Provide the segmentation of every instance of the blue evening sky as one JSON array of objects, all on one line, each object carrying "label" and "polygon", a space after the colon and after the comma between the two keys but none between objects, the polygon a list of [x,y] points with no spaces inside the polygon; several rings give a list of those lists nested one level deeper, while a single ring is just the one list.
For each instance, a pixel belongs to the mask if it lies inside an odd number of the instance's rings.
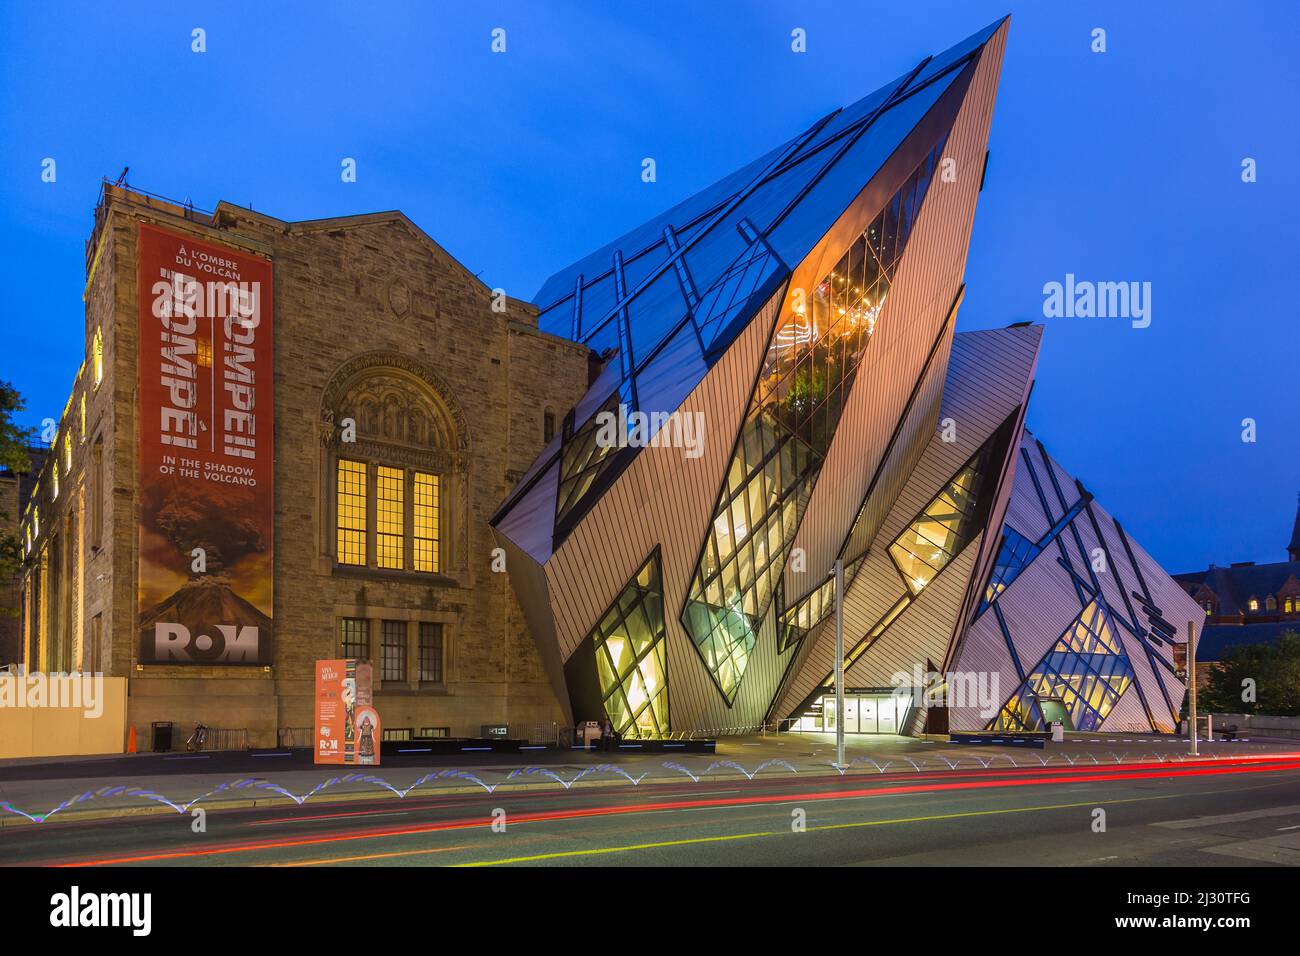
[{"label": "blue evening sky", "polygon": [[[1300,488],[1300,339],[1294,302],[1300,232],[1300,126],[1295,120],[1300,94],[1300,3],[962,1],[944,2],[533,2],[524,3],[5,3],[0,10],[0,254],[3,295],[0,372],[28,397],[27,423],[59,415],[83,352],[83,250],[100,181],[129,165],[131,185],[210,208],[222,199],[294,220],[399,208],[486,282],[527,300],[550,273],[774,146],[836,106],[845,105],[1009,11],[1013,17],[992,134],[989,179],[978,208],[960,327],[968,330],[1033,319],[1048,324],[1028,423],[1053,454],[1172,572],[1236,560],[1282,560]],[[1069,273],[1083,279],[1152,282],[1152,325],[1141,330],[1120,319],[1042,318],[1043,284]],[[357,159],[358,182],[340,182],[341,158]],[[506,28],[507,53],[489,52],[492,28]],[[640,182],[641,159],[656,158],[658,182]],[[790,31],[807,30],[808,53],[791,53]],[[1258,161],[1258,183],[1241,182],[1242,158]],[[192,28],[207,30],[207,53],[190,52]],[[1092,28],[1107,30],[1107,53],[1090,52]],[[57,160],[57,183],[40,181],[43,158]],[[1242,419],[1257,420],[1258,441],[1242,442]]]}]

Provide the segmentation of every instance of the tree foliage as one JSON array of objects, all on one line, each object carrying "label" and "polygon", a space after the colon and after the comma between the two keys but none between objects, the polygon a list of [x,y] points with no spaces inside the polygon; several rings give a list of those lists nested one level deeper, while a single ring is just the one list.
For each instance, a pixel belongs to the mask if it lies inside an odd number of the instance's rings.
[{"label": "tree foliage", "polygon": [[[1219,665],[1211,670],[1207,686],[1203,694],[1204,704],[1197,708],[1207,712],[1255,714],[1274,716],[1300,716],[1300,633],[1289,631],[1282,634],[1275,643],[1238,645],[1227,649]],[[1253,700],[1243,700],[1246,689],[1253,686]]]},{"label": "tree foliage", "polygon": [[[8,382],[0,381],[0,469],[12,472],[24,472],[31,466],[26,451],[31,438],[31,431],[16,424],[14,416],[25,409],[25,403],[16,389]],[[15,529],[19,515],[8,513],[7,503],[0,499],[0,582],[7,582],[16,578],[20,569],[22,554],[21,542],[16,530],[10,530],[11,522]],[[0,596],[0,616],[14,616],[18,609],[8,606]],[[0,595],[5,595],[9,589],[2,589]]]}]

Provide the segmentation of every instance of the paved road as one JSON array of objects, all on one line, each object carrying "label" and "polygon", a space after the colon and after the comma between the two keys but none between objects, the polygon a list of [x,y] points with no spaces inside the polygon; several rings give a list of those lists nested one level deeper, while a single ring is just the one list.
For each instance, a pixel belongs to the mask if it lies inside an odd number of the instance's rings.
[{"label": "paved road", "polygon": [[[633,748],[610,754],[549,750],[515,754],[404,754],[386,758],[380,768],[313,767],[307,751],[237,752],[0,761],[0,830],[38,820],[70,822],[70,818],[173,811],[199,803],[207,809],[292,803],[294,797],[316,804],[340,799],[418,797],[488,789],[498,791],[562,786],[576,781],[584,789],[635,779],[642,784],[680,783],[685,775],[714,783],[754,776],[821,776],[834,769],[834,740],[829,735],[787,735],[719,740],[716,754],[641,752]],[[1169,737],[1104,735],[1100,739],[1084,736],[1038,750],[1009,746],[936,744],[911,738],[869,736],[849,740],[845,758],[854,774],[906,771],[921,772],[960,769],[1087,765],[1187,759],[1187,743]],[[1203,746],[1204,756],[1226,757],[1300,754],[1294,741],[1240,741]]]},{"label": "paved road", "polygon": [[[9,864],[218,865],[320,866],[526,865],[986,865],[990,864],[1215,866],[1300,864],[1300,758],[1267,761],[1038,768],[887,774],[806,774],[749,780],[482,794],[461,794],[211,811],[203,833],[194,833],[190,816],[175,815],[26,826],[0,831],[0,862]],[[1096,833],[1097,809],[1105,811],[1105,831]],[[493,818],[504,821],[504,833],[493,829]]]}]

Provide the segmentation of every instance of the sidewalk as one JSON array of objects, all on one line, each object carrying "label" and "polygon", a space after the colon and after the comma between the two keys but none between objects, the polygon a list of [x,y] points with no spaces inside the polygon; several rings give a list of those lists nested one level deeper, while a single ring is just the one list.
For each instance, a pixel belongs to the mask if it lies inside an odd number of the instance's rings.
[{"label": "sidewalk", "polygon": [[[0,761],[0,828],[144,814],[188,813],[194,806],[209,809],[333,803],[387,797],[395,800],[438,795],[738,781],[797,775],[821,777],[837,773],[833,734],[786,734],[778,736],[722,738],[715,754],[596,753],[549,751],[510,756],[495,754],[467,761],[454,755],[374,768],[302,767],[276,769],[274,753],[258,761],[239,754],[204,755],[230,765],[204,772],[183,772],[194,755],[170,755],[178,762],[176,772],[132,774],[128,757],[124,769],[112,775],[51,776],[61,770],[86,772],[88,758]],[[1159,736],[1082,734],[1042,749],[957,745],[891,736],[851,736],[846,739],[844,776],[863,777],[1079,766],[1186,761],[1189,757],[1187,740]],[[1300,753],[1295,741],[1201,742],[1200,759]]]}]

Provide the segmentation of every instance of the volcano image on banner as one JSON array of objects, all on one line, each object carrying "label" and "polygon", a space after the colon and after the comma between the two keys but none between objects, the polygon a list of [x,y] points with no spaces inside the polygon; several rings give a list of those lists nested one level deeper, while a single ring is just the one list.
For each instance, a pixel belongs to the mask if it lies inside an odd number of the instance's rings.
[{"label": "volcano image on banner", "polygon": [[149,663],[267,664],[271,663],[273,579],[273,436],[271,264],[261,257],[142,224],[139,228],[139,404],[140,416],[138,562],[139,661]]}]

